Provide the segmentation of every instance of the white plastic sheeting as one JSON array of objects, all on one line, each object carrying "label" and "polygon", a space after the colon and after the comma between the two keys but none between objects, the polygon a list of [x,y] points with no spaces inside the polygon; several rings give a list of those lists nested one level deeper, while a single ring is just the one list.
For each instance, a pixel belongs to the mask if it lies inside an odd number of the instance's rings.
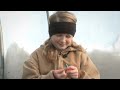
[{"label": "white plastic sheeting", "polygon": [[3,40],[3,35],[1,23],[0,21],[0,79],[4,78],[4,48],[3,45],[4,47]]},{"label": "white plastic sheeting", "polygon": [[0,14],[1,21],[3,33],[4,37],[3,36],[4,42],[4,61],[4,78],[7,79],[20,79],[22,75],[22,69],[24,61],[27,60],[27,59],[31,52],[32,52],[42,44],[48,37],[48,26],[46,14],[46,11],[1,11]]}]

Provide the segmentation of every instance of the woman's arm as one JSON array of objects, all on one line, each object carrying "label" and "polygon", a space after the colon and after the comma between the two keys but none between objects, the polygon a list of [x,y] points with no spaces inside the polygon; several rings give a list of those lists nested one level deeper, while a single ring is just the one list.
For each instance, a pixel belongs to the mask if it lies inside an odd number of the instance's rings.
[{"label": "woman's arm", "polygon": [[80,72],[80,78],[87,79],[100,79],[100,74],[97,68],[90,58],[86,53],[82,53],[81,58],[82,61],[80,67],[81,65],[80,70],[79,74]]},{"label": "woman's arm", "polygon": [[52,71],[52,70],[48,73],[45,75],[41,75],[40,72],[38,59],[37,52],[36,51],[32,53],[28,60],[24,62],[23,68],[23,72],[22,79],[54,79],[54,77]]}]

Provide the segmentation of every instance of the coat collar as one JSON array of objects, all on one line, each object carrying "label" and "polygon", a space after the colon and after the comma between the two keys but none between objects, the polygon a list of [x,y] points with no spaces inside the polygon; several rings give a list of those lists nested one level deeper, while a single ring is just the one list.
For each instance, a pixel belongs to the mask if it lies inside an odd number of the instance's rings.
[{"label": "coat collar", "polygon": [[[84,48],[80,45],[78,46],[74,41],[72,46],[70,46],[64,50],[59,53],[63,55],[64,55],[68,53],[68,52],[72,52],[77,51],[86,52]],[[76,48],[74,47],[77,46]]]}]

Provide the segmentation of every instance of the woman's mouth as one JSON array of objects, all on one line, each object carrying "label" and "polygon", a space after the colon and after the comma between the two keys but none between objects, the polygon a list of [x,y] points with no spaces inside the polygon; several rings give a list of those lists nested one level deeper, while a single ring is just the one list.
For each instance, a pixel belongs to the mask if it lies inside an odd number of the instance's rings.
[{"label": "woman's mouth", "polygon": [[65,44],[58,44],[61,46],[65,46]]}]

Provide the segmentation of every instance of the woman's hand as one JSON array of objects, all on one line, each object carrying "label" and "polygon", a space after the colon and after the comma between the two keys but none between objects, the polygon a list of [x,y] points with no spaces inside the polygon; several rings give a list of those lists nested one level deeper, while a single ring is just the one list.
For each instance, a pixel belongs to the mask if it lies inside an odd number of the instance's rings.
[{"label": "woman's hand", "polygon": [[67,76],[67,74],[66,74],[64,69],[59,69],[57,70],[53,70],[53,74],[56,80],[57,79],[65,79]]},{"label": "woman's hand", "polygon": [[65,70],[65,72],[69,78],[74,79],[78,79],[78,75],[79,76],[77,67],[73,66],[68,66]]}]

